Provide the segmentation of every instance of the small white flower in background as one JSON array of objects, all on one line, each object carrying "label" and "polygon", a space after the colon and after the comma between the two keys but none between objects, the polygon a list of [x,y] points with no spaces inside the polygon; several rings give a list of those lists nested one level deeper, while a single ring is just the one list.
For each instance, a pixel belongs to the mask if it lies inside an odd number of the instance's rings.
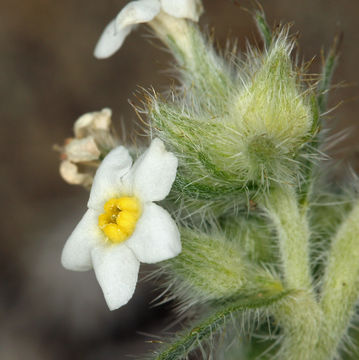
[{"label": "small white flower in background", "polygon": [[175,18],[180,18],[189,19],[194,21],[198,21],[199,17],[203,11],[202,0],[137,0],[129,3],[120,11],[116,18],[109,23],[102,34],[96,46],[94,53],[95,57],[100,59],[109,57],[115,53],[122,45],[127,36],[138,23],[150,23],[158,15],[163,12]]},{"label": "small white flower in background", "polygon": [[166,151],[163,142],[155,138],[144,154],[138,158],[132,167],[132,160],[126,148],[120,146],[110,152],[103,161],[96,173],[90,195],[87,211],[65,244],[62,255],[62,263],[65,268],[77,271],[85,271],[93,268],[109,308],[113,310],[125,305],[133,295],[137,281],[140,262],[149,263],[155,263],[177,256],[181,251],[180,235],[177,226],[167,211],[152,202],[163,200],[169,193],[176,176],[178,160],[172,153]]}]

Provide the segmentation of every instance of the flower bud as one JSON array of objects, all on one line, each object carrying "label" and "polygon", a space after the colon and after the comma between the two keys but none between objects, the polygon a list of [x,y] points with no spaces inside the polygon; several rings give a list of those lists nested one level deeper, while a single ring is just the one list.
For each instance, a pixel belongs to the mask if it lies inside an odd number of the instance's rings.
[{"label": "flower bud", "polygon": [[[174,95],[171,101],[165,102],[154,96],[149,110],[156,133],[178,157],[180,164],[174,188],[182,193],[174,195],[189,199],[203,200],[208,203],[208,199],[225,210],[244,202],[250,192],[255,195],[269,189],[271,185],[281,183],[295,183],[299,178],[301,150],[313,135],[313,114],[309,99],[311,89],[305,88],[292,63],[290,54],[294,44],[288,40],[288,33],[285,28],[279,33],[269,49],[262,53],[257,50],[250,50],[246,61],[237,60],[240,66],[232,67],[222,58],[213,55],[213,48],[203,42],[204,50],[209,53],[201,58],[211,58],[211,63],[202,62],[201,69],[183,78],[183,92]],[[187,79],[192,79],[193,85],[186,87]],[[181,71],[193,71],[189,68]]]},{"label": "flower bud", "polygon": [[271,140],[275,146],[283,144],[290,150],[294,150],[302,144],[312,125],[312,115],[308,100],[298,81],[298,75],[293,69],[290,55],[292,48],[292,44],[286,40],[284,33],[274,43],[267,53],[260,60],[262,64],[258,67],[254,65],[250,72],[250,79],[240,91],[236,104],[235,118],[237,129],[251,141],[255,142],[254,146],[263,139]]}]

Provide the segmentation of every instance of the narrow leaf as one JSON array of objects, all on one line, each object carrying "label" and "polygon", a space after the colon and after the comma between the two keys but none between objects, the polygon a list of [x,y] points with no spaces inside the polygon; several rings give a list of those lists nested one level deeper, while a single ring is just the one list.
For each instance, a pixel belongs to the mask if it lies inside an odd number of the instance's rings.
[{"label": "narrow leaf", "polygon": [[[321,144],[321,116],[327,110],[328,96],[334,71],[337,65],[339,56],[338,53],[338,48],[341,41],[341,38],[337,36],[334,40],[333,44],[330,49],[328,54],[324,61],[321,77],[317,90],[317,97],[311,99],[313,118],[313,122],[311,134],[312,134],[312,138],[308,145],[309,145],[306,149],[314,155]],[[304,164],[304,180],[300,195],[300,200],[301,204],[305,205],[308,203],[313,185],[313,175],[315,168],[313,161],[306,161]]]},{"label": "narrow leaf", "polygon": [[267,308],[289,295],[290,291],[282,291],[278,293],[269,295],[262,292],[258,292],[253,296],[244,298],[242,297],[236,300],[230,299],[219,307],[215,307],[208,317],[195,325],[191,330],[184,333],[171,344],[162,352],[156,355],[155,360],[178,360],[184,358],[204,341],[208,340],[225,326],[227,320],[234,316],[235,316],[244,311]]},{"label": "narrow leaf", "polygon": [[266,20],[264,12],[262,10],[258,10],[254,12],[253,16],[260,34],[267,49],[269,48],[272,42],[272,33],[270,28]]},{"label": "narrow leaf", "polygon": [[322,71],[321,79],[318,85],[318,104],[320,113],[322,114],[327,110],[328,95],[330,88],[333,75],[337,65],[339,56],[338,53],[338,49],[341,42],[341,36],[336,36],[327,56],[325,59]]}]

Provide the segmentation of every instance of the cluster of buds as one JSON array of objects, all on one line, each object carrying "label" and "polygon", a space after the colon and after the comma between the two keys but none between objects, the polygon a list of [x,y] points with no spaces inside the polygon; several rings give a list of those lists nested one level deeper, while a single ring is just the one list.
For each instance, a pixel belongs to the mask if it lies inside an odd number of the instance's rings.
[{"label": "cluster of buds", "polygon": [[64,145],[60,147],[56,147],[61,153],[60,173],[63,179],[70,184],[81,185],[86,188],[90,188],[93,181],[94,175],[102,160],[118,143],[112,126],[111,117],[112,113],[110,109],[106,108],[101,111],[97,112],[86,113],[76,120],[74,127],[74,133],[75,137],[66,139]]}]

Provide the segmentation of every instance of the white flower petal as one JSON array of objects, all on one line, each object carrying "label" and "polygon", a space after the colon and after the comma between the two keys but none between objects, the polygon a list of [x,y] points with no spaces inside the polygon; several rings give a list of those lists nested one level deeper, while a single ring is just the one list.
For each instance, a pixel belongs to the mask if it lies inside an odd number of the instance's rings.
[{"label": "white flower petal", "polygon": [[149,148],[137,160],[131,170],[125,178],[123,183],[132,184],[133,194],[139,197],[143,201],[159,201],[164,199],[169,193],[176,176],[178,161],[174,154],[166,151],[162,141],[158,139],[154,139]]},{"label": "white flower petal", "polygon": [[179,231],[174,221],[166,210],[153,203],[147,203],[143,209],[143,213],[136,226],[135,233],[127,240],[126,245],[133,250],[139,261],[146,263],[154,263],[166,260],[176,256],[181,252],[181,244]]},{"label": "white flower petal", "polygon": [[132,30],[133,26],[127,26],[120,29],[116,29],[116,19],[113,19],[106,27],[101,36],[95,48],[94,52],[94,56],[99,59],[107,58],[113,55],[122,45],[125,39]]},{"label": "white flower petal", "polygon": [[91,253],[91,249],[96,245],[102,241],[102,233],[98,226],[98,214],[94,211],[89,209],[85,214],[68,239],[63,250],[61,260],[63,266],[68,269],[76,271],[86,271],[92,269]]},{"label": "white flower petal", "polygon": [[116,18],[116,25],[119,30],[136,24],[150,22],[160,11],[160,5],[159,0],[140,0],[136,1],[133,1],[127,4],[119,13]]},{"label": "white flower petal", "polygon": [[139,262],[131,250],[124,244],[118,245],[95,247],[92,251],[92,258],[94,270],[98,281],[102,289],[105,299],[110,310],[114,310],[126,304],[130,300],[134,293],[137,281],[140,263]]},{"label": "white flower petal", "polygon": [[122,187],[121,178],[130,171],[132,163],[132,159],[127,149],[123,146],[119,146],[111,151],[102,162],[96,173],[93,183],[88,204],[88,207],[102,211],[104,203],[109,199],[120,195],[119,192]]},{"label": "white flower petal", "polygon": [[172,16],[178,18],[185,18],[190,19],[197,22],[199,18],[203,11],[203,7],[202,0],[160,0],[163,11]]}]

